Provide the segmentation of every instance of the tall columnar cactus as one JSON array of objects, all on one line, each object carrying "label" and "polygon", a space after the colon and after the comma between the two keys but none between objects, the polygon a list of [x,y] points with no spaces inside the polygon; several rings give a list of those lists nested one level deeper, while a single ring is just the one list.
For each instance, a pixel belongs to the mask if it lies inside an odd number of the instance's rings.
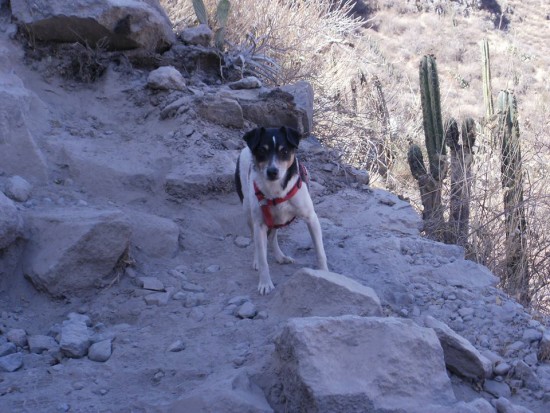
[{"label": "tall columnar cactus", "polygon": [[517,118],[517,103],[514,95],[508,91],[500,91],[497,101],[498,127],[498,136],[501,146],[501,181],[504,192],[504,206],[506,233],[506,272],[503,286],[511,293],[517,295],[523,303],[529,303],[529,275],[527,261],[527,223],[524,206],[522,160],[521,155],[519,126]]},{"label": "tall columnar cactus", "polygon": [[461,129],[462,141],[460,145],[458,125],[454,118],[450,118],[445,124],[445,141],[450,150],[451,166],[451,172],[450,211],[447,238],[446,241],[463,246],[467,245],[469,226],[472,173],[471,167],[473,158],[473,153],[472,149],[475,142],[476,132],[476,128],[475,121],[471,118],[467,118],[463,121]]},{"label": "tall columnar cactus", "polygon": [[432,55],[422,57],[420,65],[420,85],[421,101],[423,113],[423,123],[426,147],[428,153],[430,172],[433,178],[437,181],[444,179],[446,171],[445,165],[445,157],[446,151],[444,141],[444,134],[441,111],[439,84],[436,61]]},{"label": "tall columnar cactus", "polygon": [[[408,158],[409,165],[414,178],[418,181],[423,207],[424,230],[429,238],[465,246],[467,242],[469,223],[469,215],[472,151],[476,133],[474,120],[469,118],[464,121],[462,127],[462,145],[460,141],[460,134],[456,120],[450,119],[443,128],[440,102],[439,85],[435,60],[433,56],[426,56],[421,60],[420,67],[421,100],[423,112],[423,121],[426,149],[429,159],[429,173],[424,163],[421,148],[416,145],[411,145],[409,149]],[[451,192],[449,222],[445,222],[441,199],[442,185],[447,172],[446,146],[449,146],[451,157]]]},{"label": "tall columnar cactus", "polygon": [[[217,27],[215,30],[215,46],[220,50],[223,48],[225,40],[225,30],[229,14],[230,6],[230,0],[219,0],[216,10],[215,22]],[[192,0],[193,7],[200,24],[210,25],[207,11],[203,0]]]},{"label": "tall columnar cactus", "polygon": [[486,114],[486,118],[489,119],[494,115],[494,111],[492,95],[491,78],[490,63],[489,44],[487,39],[483,39],[481,44],[482,60],[482,73],[483,91],[485,110]]}]

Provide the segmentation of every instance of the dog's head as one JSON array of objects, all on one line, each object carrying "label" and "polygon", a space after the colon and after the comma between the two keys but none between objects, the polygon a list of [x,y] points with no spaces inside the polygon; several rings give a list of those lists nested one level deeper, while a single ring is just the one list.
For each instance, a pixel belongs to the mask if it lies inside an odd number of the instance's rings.
[{"label": "dog's head", "polygon": [[295,158],[295,152],[298,147],[301,136],[299,132],[292,128],[282,126],[281,128],[266,128],[262,127],[254,129],[246,133],[243,137],[252,153],[257,169],[267,180],[274,181],[278,180],[285,176],[289,168],[294,164]]}]

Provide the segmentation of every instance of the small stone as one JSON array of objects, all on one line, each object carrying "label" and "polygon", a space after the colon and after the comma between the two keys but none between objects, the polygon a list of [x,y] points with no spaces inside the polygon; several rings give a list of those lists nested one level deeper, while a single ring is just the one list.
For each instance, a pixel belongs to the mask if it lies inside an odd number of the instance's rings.
[{"label": "small stone", "polygon": [[32,335],[28,337],[28,342],[29,348],[31,353],[40,354],[46,351],[55,350],[59,349],[59,345],[53,337],[44,335]]},{"label": "small stone", "polygon": [[252,89],[259,88],[263,87],[261,81],[257,78],[253,76],[249,76],[234,82],[228,84],[228,86],[232,89],[236,90],[241,89]]},{"label": "small stone", "polygon": [[85,356],[90,345],[90,336],[85,320],[74,317],[72,319],[64,321],[61,330],[60,346],[62,353],[68,357],[77,358]]},{"label": "small stone", "polygon": [[165,289],[164,285],[158,278],[154,277],[138,277],[137,280],[138,286],[144,289],[155,291],[165,291]]},{"label": "small stone", "polygon": [[112,353],[112,343],[110,339],[97,342],[91,345],[88,351],[88,358],[93,361],[99,362],[103,362],[107,361],[110,357]]},{"label": "small stone", "polygon": [[177,340],[171,344],[170,345],[167,350],[167,351],[172,352],[179,352],[185,350],[186,346],[184,342],[181,340]]},{"label": "small stone", "polygon": [[524,359],[525,363],[526,363],[530,366],[535,366],[538,362],[537,354],[534,352],[532,352],[525,356]]},{"label": "small stone", "polygon": [[219,272],[221,269],[222,268],[218,265],[211,265],[207,267],[206,270],[207,273],[212,273]]},{"label": "small stone", "polygon": [[506,375],[509,371],[510,371],[511,367],[508,363],[504,362],[503,363],[499,363],[494,366],[493,371],[495,375],[502,376]]},{"label": "small stone", "polygon": [[458,310],[458,312],[462,318],[468,317],[469,316],[473,316],[474,312],[474,309],[470,308],[462,308]]},{"label": "small stone", "polygon": [[242,296],[236,296],[230,299],[227,303],[229,305],[235,305],[239,306],[246,302],[246,301],[250,301],[250,297],[246,295]]},{"label": "small stone", "polygon": [[24,329],[12,329],[7,332],[7,339],[19,347],[23,347],[28,344],[27,343],[27,335]]},{"label": "small stone", "polygon": [[20,202],[26,202],[29,198],[32,190],[32,186],[23,178],[19,176],[13,176],[7,181],[5,189],[5,194],[13,200]]},{"label": "small stone", "polygon": [[151,71],[147,79],[147,86],[152,89],[163,90],[186,90],[186,84],[184,79],[182,75],[175,67],[171,66],[164,66],[157,69]]},{"label": "small stone", "polygon": [[530,343],[535,341],[539,341],[542,339],[543,335],[544,334],[540,331],[535,329],[526,329],[523,334],[522,339],[524,341]]},{"label": "small stone", "polygon": [[188,317],[191,319],[197,322],[199,322],[203,320],[205,316],[205,314],[201,309],[197,308],[194,308],[189,312]]},{"label": "small stone", "polygon": [[484,390],[495,397],[511,397],[511,391],[509,387],[506,383],[502,382],[498,382],[493,380],[485,380],[484,385]]},{"label": "small stone", "polygon": [[181,286],[182,290],[190,292],[195,292],[200,293],[205,291],[204,287],[200,286],[200,285],[187,281],[182,281]]},{"label": "small stone", "polygon": [[72,387],[76,390],[82,390],[85,386],[86,385],[82,382],[76,381],[78,382],[73,382]]},{"label": "small stone", "polygon": [[183,304],[185,308],[191,308],[207,304],[207,301],[204,293],[187,293],[183,301]]},{"label": "small stone", "polygon": [[534,372],[532,368],[522,361],[519,361],[516,365],[514,369],[514,376],[515,378],[523,381],[523,385],[530,390],[535,391],[539,390],[541,387],[540,381]]},{"label": "small stone", "polygon": [[0,346],[0,357],[15,353],[17,349],[15,344],[11,342],[8,342],[1,345]]},{"label": "small stone", "polygon": [[249,301],[241,305],[236,314],[239,318],[243,319],[248,318],[254,318],[255,315],[256,317],[257,312],[256,307]]},{"label": "small stone", "polygon": [[236,246],[241,247],[239,248],[244,248],[248,247],[251,243],[252,242],[250,238],[241,236],[237,236],[239,237],[236,237],[234,242]]},{"label": "small stone", "polygon": [[23,353],[19,352],[0,357],[0,371],[13,372],[17,370],[22,367],[23,363]]},{"label": "small stone", "polygon": [[147,305],[152,305],[163,306],[167,305],[172,295],[167,292],[158,292],[150,294],[149,294],[143,297]]},{"label": "small stone", "polygon": [[268,318],[268,314],[267,311],[263,310],[261,311],[259,311],[256,316],[255,319],[266,319]]}]

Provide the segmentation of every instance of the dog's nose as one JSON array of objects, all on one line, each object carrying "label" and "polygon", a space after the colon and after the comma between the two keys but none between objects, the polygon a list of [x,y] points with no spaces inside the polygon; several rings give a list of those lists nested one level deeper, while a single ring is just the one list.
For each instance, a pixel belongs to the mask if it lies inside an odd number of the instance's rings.
[{"label": "dog's nose", "polygon": [[272,180],[276,180],[278,177],[278,169],[275,167],[268,167],[266,172],[268,179]]}]

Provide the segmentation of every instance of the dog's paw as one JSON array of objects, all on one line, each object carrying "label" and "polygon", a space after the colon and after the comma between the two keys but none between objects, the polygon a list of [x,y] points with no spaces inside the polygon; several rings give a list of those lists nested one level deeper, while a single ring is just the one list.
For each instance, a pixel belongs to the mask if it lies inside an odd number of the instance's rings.
[{"label": "dog's paw", "polygon": [[267,294],[275,288],[273,284],[270,279],[270,281],[266,283],[260,282],[258,286],[258,291],[260,295],[265,295]]},{"label": "dog's paw", "polygon": [[291,264],[295,262],[295,261],[292,257],[284,255],[280,255],[275,258],[277,263],[280,264]]}]

